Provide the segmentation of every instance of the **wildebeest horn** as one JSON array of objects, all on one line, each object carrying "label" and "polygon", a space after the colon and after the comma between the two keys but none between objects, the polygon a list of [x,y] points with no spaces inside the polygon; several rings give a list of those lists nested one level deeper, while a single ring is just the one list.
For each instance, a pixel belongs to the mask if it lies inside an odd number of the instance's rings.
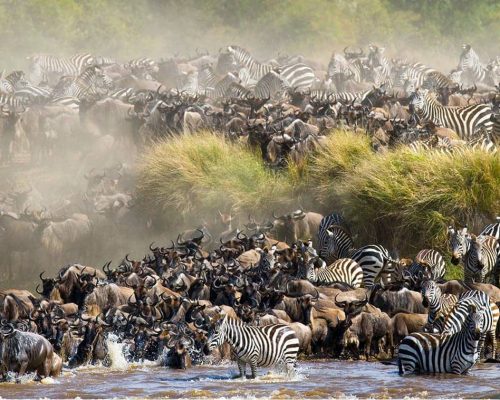
[{"label": "wildebeest horn", "polygon": [[337,298],[340,293],[337,293],[334,300],[336,305],[340,308],[345,308],[347,303],[346,301],[339,302],[338,303]]},{"label": "wildebeest horn", "polygon": [[149,248],[152,252],[156,251],[154,250],[158,248],[153,249],[152,246],[154,243],[155,242],[151,242],[150,246],[149,244]]},{"label": "wildebeest horn", "polygon": [[39,283],[36,287],[36,289],[35,289],[38,294],[43,295],[43,291],[39,291],[39,285],[40,287]]},{"label": "wildebeest horn", "polygon": [[44,282],[49,279],[46,278],[43,278],[43,273],[44,275],[45,271],[42,271],[39,276],[43,283]]},{"label": "wildebeest horn", "polygon": [[133,262],[128,258],[129,254],[127,253],[125,257],[125,260],[130,263],[131,262]]}]

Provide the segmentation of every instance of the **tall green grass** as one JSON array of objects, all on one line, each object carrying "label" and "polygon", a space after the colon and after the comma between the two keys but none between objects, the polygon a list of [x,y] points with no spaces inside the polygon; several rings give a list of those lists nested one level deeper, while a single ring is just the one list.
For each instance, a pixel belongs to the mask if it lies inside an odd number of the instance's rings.
[{"label": "tall green grass", "polygon": [[269,215],[274,208],[295,208],[299,203],[322,212],[341,211],[351,223],[359,245],[378,242],[409,255],[425,247],[435,247],[446,250],[446,226],[455,223],[479,227],[500,213],[500,156],[477,151],[467,150],[451,156],[435,152],[415,152],[402,148],[380,155],[372,152],[369,138],[362,133],[335,131],[328,136],[325,146],[315,154],[309,156],[303,165],[290,165],[288,169],[278,173],[270,171],[263,164],[260,156],[243,144],[229,142],[219,136],[207,132],[191,136],[186,136],[157,143],[142,160],[138,194],[143,203],[157,208],[168,214],[187,215],[195,211],[197,215],[213,213],[222,208],[242,213],[251,212],[255,215]]},{"label": "tall green grass", "polygon": [[264,166],[259,155],[240,144],[230,142],[222,137],[209,132],[205,132],[192,136],[184,136],[155,143],[142,159],[138,184],[138,195],[143,205],[156,208],[164,213],[185,216],[195,213],[200,216],[213,214],[220,210],[231,210],[242,213],[285,204],[293,200],[293,191],[285,175],[271,171]]}]

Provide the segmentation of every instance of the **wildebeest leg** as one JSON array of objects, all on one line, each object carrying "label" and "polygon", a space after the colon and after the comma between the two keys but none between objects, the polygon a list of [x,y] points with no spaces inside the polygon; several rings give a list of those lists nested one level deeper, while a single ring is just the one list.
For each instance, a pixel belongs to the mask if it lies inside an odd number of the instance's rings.
[{"label": "wildebeest leg", "polygon": [[19,366],[20,364],[19,373],[18,371],[16,382],[20,383],[20,377],[24,375],[26,372],[28,365],[28,360],[26,359],[22,359],[24,360],[19,360]]},{"label": "wildebeest leg", "polygon": [[367,337],[366,342],[365,340],[365,345],[364,349],[365,355],[367,362],[370,358],[371,354],[372,338],[371,337]]}]

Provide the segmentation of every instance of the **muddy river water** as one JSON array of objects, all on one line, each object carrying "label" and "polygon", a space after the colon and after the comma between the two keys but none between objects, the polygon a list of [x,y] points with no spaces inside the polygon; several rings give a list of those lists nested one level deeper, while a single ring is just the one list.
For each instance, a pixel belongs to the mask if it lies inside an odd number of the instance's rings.
[{"label": "muddy river water", "polygon": [[213,366],[197,366],[185,371],[167,369],[153,365],[116,363],[110,368],[91,366],[64,372],[62,377],[42,383],[36,383],[29,381],[17,384],[13,383],[0,383],[0,398],[108,398],[112,397],[145,398],[228,398],[242,399],[265,398],[342,398],[346,399],[365,398],[500,398],[500,364],[482,364],[475,367],[468,376],[443,375],[439,376],[410,376],[400,377],[397,373],[397,367],[376,362],[317,360],[300,362],[296,376],[291,378],[269,370],[259,369],[257,380],[231,379],[238,371],[235,363]]}]

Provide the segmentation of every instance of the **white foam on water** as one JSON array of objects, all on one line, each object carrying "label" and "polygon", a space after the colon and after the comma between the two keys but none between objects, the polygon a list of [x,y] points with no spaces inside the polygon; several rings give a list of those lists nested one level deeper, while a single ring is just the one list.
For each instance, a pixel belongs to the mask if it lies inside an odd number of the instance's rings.
[{"label": "white foam on water", "polygon": [[108,350],[108,356],[111,364],[110,367],[111,368],[119,370],[125,370],[129,369],[129,364],[126,359],[124,353],[125,347],[123,343],[119,343],[118,340],[119,340],[118,336],[113,334],[109,334],[106,339],[106,342]]},{"label": "white foam on water", "polygon": [[53,378],[51,377],[47,377],[42,379],[41,379],[40,383],[43,384],[51,385],[52,384],[56,384],[60,383]]}]

